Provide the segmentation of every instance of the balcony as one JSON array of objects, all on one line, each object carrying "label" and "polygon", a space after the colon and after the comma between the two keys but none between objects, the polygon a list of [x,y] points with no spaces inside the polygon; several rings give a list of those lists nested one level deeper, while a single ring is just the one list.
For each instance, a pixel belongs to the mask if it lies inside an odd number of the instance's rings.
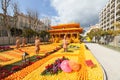
[{"label": "balcony", "polygon": [[111,3],[115,2],[115,0],[111,0]]},{"label": "balcony", "polygon": [[114,6],[112,9],[111,7],[111,13],[115,11],[115,10]]},{"label": "balcony", "polygon": [[110,7],[110,3],[108,3],[107,6],[108,9]]},{"label": "balcony", "polygon": [[116,21],[120,22],[120,19],[116,19]]},{"label": "balcony", "polygon": [[104,21],[103,24],[106,24],[106,21]]},{"label": "balcony", "polygon": [[114,21],[113,19],[111,22],[111,25],[113,25]]},{"label": "balcony", "polygon": [[111,29],[114,30],[114,26],[111,26]]},{"label": "balcony", "polygon": [[116,14],[120,14],[120,9],[117,9]]},{"label": "balcony", "polygon": [[106,28],[109,28],[109,25],[106,25]]},{"label": "balcony", "polygon": [[102,16],[99,16],[100,19],[102,19]]},{"label": "balcony", "polygon": [[104,19],[102,20],[106,19],[105,15],[102,19]]},{"label": "balcony", "polygon": [[111,20],[110,19],[108,16],[107,21],[107,22]]},{"label": "balcony", "polygon": [[107,13],[107,17],[111,16],[110,15],[110,13]]},{"label": "balcony", "polygon": [[115,1],[111,3],[111,7],[114,7],[115,5]]},{"label": "balcony", "polygon": [[114,18],[114,13],[113,13],[109,16],[112,18]]},{"label": "balcony", "polygon": [[111,21],[109,22],[114,22],[114,18],[113,18],[109,20]]},{"label": "balcony", "polygon": [[120,1],[118,2],[117,3],[117,7],[120,7]]},{"label": "balcony", "polygon": [[110,12],[110,8],[111,7],[107,8],[107,12]]},{"label": "balcony", "polygon": [[119,20],[120,19],[120,15],[119,13],[116,17],[116,20]]},{"label": "balcony", "polygon": [[101,25],[104,27],[105,24]]},{"label": "balcony", "polygon": [[107,23],[107,27],[108,26],[111,24]]}]

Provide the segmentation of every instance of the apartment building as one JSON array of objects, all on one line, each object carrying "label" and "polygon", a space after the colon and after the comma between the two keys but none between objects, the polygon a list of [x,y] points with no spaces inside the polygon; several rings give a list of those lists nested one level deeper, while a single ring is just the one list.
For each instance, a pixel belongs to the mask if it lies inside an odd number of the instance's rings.
[{"label": "apartment building", "polygon": [[29,26],[29,20],[27,16],[22,13],[20,14],[18,14],[17,17],[17,23],[16,28],[21,29],[28,28]]},{"label": "apartment building", "polygon": [[111,30],[116,30],[117,29],[116,26],[112,25],[115,23],[113,22],[119,21],[120,23],[120,0],[109,0],[105,7],[103,8],[99,15],[99,18],[100,26],[104,31]]},{"label": "apartment building", "polygon": [[[7,29],[8,28],[4,27],[3,20],[3,15],[4,14],[0,13],[0,37],[5,36],[3,37],[8,36]],[[13,17],[8,15],[7,18],[8,22],[7,23],[8,26],[13,27],[14,26],[13,21]]]},{"label": "apartment building", "polygon": [[[43,22],[39,20],[36,22],[34,22],[34,19],[31,19],[26,15],[22,13],[20,14],[18,14],[17,19],[18,19],[17,24],[17,28],[23,29],[28,28],[30,28],[35,31],[47,30],[49,29],[46,29],[50,27],[48,26],[46,26]],[[46,27],[47,27],[47,28],[46,28]]]},{"label": "apartment building", "polygon": [[[8,24],[10,24],[10,27],[13,28],[13,27],[19,29],[23,30],[26,29],[30,28],[31,29],[38,32],[44,30],[49,30],[50,26],[47,25],[40,20],[39,19],[36,23],[33,18],[32,20],[31,18],[31,21],[28,16],[22,13],[20,13],[18,14],[16,19],[17,19],[15,23],[15,19],[14,16],[8,16],[9,22]],[[4,14],[0,13],[0,37],[3,36],[7,36],[5,37],[9,36],[7,34],[7,29],[6,31],[7,28],[3,26],[3,15]],[[16,23],[16,27],[15,25]]]},{"label": "apartment building", "polygon": [[[31,19],[26,15],[22,13],[20,13],[16,16],[18,17],[13,16],[9,16],[8,14],[8,19],[6,19],[10,21],[7,22],[7,25],[9,25],[9,28],[11,32],[11,35],[12,35],[12,29],[17,28],[18,30],[31,29],[37,32],[39,32],[43,30],[48,30],[50,26],[48,26],[41,21],[42,20],[37,20],[37,21],[36,23],[34,19]],[[7,31],[8,27],[7,29],[3,24],[3,15],[4,14],[0,13],[0,45],[13,44],[15,44],[15,40],[16,38],[14,36],[10,36],[10,34],[8,38],[8,30]],[[34,42],[34,38],[30,40],[30,42]]]},{"label": "apartment building", "polygon": [[88,32],[89,33],[91,30],[96,29],[100,29],[100,24],[96,24],[89,27],[89,28],[85,34],[86,36]]}]

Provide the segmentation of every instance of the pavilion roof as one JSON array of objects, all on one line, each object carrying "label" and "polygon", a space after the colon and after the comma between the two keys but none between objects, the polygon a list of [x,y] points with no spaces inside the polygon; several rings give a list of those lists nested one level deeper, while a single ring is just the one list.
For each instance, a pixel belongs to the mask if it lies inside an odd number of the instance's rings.
[{"label": "pavilion roof", "polygon": [[74,23],[70,23],[72,24],[63,24],[55,26],[51,26],[52,29],[56,29],[65,28],[80,28],[80,24]]},{"label": "pavilion roof", "polygon": [[71,28],[67,29],[68,28],[64,29],[61,29],[49,30],[50,33],[54,33],[63,32],[78,32],[82,33],[83,29],[81,28]]}]

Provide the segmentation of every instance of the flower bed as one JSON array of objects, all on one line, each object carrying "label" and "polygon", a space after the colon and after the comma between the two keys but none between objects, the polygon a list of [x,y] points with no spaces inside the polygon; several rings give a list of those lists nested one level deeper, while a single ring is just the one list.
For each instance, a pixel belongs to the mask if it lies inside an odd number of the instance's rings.
[{"label": "flower bed", "polygon": [[[34,62],[35,63],[15,73],[14,73],[11,75],[5,78],[5,80],[12,80],[13,79],[14,80],[14,79],[20,80],[23,79],[25,76],[32,72],[33,70],[37,69],[39,67],[43,64],[54,57],[53,57],[62,56],[63,54],[55,55],[54,54],[47,57],[37,61],[37,62]],[[64,56],[69,55],[69,56],[72,56],[71,54],[70,55],[69,54],[67,54]],[[34,61],[33,59],[32,61]],[[76,55],[73,55],[76,56]],[[53,56],[54,55],[54,56]],[[39,73],[40,74],[40,73]]]},{"label": "flower bed", "polygon": [[[39,55],[31,57],[33,59],[29,59],[29,61],[27,61],[27,62],[23,64],[22,61],[18,61],[18,62],[11,64],[13,65],[7,65],[10,66],[8,70],[8,67],[4,66],[2,67],[5,68],[8,72],[10,74],[2,75],[0,75],[0,79],[2,79],[20,70],[34,63],[39,60],[44,58],[57,51],[62,48],[58,46],[59,47],[57,47],[54,49],[48,52],[46,52],[44,56],[39,56]],[[1,73],[2,74],[4,73],[4,69]],[[12,54],[10,53],[6,53],[10,55]],[[18,55],[17,53],[16,55]],[[20,55],[20,57],[21,57],[21,56]],[[16,64],[17,64],[17,65],[16,66]]]},{"label": "flower bed", "polygon": [[61,68],[60,65],[62,62],[62,61],[67,60],[69,59],[64,57],[64,55],[61,59],[57,58],[59,59],[55,60],[56,61],[52,64],[47,64],[49,65],[45,66],[45,70],[40,74],[42,75],[52,75],[57,74],[63,70]]},{"label": "flower bed", "polygon": [[38,60],[37,56],[34,56],[30,57],[28,60],[28,57],[26,62],[25,62],[22,60],[19,61],[12,64],[7,65],[3,66],[0,66],[0,80],[3,79],[8,76],[18,71],[27,67],[28,66],[29,66],[39,60],[41,59],[39,58]]},{"label": "flower bed", "polygon": [[73,71],[69,73],[63,71],[59,72],[57,73],[59,74],[56,74],[52,75],[54,74],[46,75],[39,75],[45,70],[45,66],[49,64],[53,64],[59,57],[60,60],[63,55],[70,60],[73,60],[77,62],[78,60],[78,55],[74,54],[76,55],[68,54],[58,54],[54,55],[49,55],[52,57],[49,57],[49,61],[47,58],[44,62],[43,64],[42,61],[41,62],[42,65],[37,68],[33,71],[29,73],[29,74],[25,76],[26,77],[21,80],[31,80],[29,79],[34,80],[32,79],[36,80],[40,79],[38,80],[81,80],[77,78],[80,76],[82,76],[78,74],[79,72],[80,70],[81,72],[82,67],[79,71]]},{"label": "flower bed", "polygon": [[0,52],[10,50],[11,50],[14,49],[9,46],[0,46]]}]

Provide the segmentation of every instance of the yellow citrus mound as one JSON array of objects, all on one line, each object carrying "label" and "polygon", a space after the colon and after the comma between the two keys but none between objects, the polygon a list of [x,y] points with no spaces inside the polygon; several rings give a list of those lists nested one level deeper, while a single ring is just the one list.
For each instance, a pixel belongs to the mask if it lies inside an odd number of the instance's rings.
[{"label": "yellow citrus mound", "polygon": [[[4,80],[103,80],[103,73],[101,68],[99,64],[90,52],[90,51],[85,48],[84,44],[74,43],[70,45],[75,45],[72,47],[71,46],[68,50],[68,52],[64,52],[63,49],[59,50],[59,51],[54,53],[47,57],[42,59],[27,67],[5,78]],[[63,72],[64,71],[57,73],[59,74],[51,75],[41,75],[41,73],[45,70],[45,66],[49,65],[47,64],[52,64],[57,59],[62,57],[64,56],[69,59],[71,68],[73,69],[73,71],[69,73]],[[88,67],[85,62],[87,60],[90,59],[92,60],[95,65],[96,63],[96,67],[92,68]],[[76,49],[76,47],[74,47],[75,46],[79,47],[81,48]]]}]

